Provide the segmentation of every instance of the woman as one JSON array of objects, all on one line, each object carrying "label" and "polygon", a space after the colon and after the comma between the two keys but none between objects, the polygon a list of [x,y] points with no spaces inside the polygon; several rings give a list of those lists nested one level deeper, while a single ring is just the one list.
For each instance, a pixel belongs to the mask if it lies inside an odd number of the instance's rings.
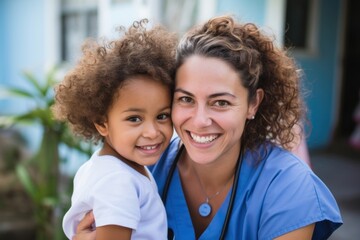
[{"label": "woman", "polygon": [[[274,239],[282,240],[291,239],[326,239],[343,223],[335,199],[327,188],[305,163],[286,150],[293,148],[292,143],[300,141],[299,137],[292,130],[294,126],[301,125],[305,110],[300,91],[300,75],[295,63],[285,52],[277,48],[269,37],[265,35],[253,24],[237,24],[231,16],[223,16],[211,19],[206,23],[188,32],[180,41],[177,51],[177,70],[175,80],[175,90],[172,109],[172,118],[175,129],[179,137],[174,139],[152,171],[166,207],[170,238],[183,239]],[[78,225],[78,234],[75,239],[94,239],[95,233],[87,230],[93,218],[89,215]]]}]

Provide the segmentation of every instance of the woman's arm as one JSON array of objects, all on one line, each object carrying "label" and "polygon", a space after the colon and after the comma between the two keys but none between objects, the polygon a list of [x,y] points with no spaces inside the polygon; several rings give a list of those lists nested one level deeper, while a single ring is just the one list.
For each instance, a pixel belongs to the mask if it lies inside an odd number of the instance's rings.
[{"label": "woman's arm", "polygon": [[311,224],[309,225],[304,227],[293,231],[283,235],[279,237],[274,239],[275,240],[311,240],[315,226],[315,224]]},{"label": "woman's arm", "polygon": [[75,236],[71,239],[74,240],[96,240],[96,230],[93,229],[92,226],[95,221],[92,211],[90,212],[88,212],[85,216],[80,222],[77,227]]}]

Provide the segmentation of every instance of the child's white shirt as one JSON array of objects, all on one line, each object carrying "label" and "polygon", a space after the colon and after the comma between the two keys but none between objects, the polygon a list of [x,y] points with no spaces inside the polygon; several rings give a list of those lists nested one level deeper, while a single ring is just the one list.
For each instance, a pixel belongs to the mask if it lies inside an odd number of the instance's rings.
[{"label": "child's white shirt", "polygon": [[89,160],[80,167],[75,176],[71,207],[65,215],[63,221],[63,229],[67,237],[71,240],[75,233],[77,225],[88,211],[93,210],[96,226],[115,225],[119,225],[133,229],[132,235],[132,239],[167,239],[167,227],[166,212],[159,195],[155,181],[150,171],[146,168],[149,178],[141,174],[117,158],[110,156],[99,156],[97,150]]}]

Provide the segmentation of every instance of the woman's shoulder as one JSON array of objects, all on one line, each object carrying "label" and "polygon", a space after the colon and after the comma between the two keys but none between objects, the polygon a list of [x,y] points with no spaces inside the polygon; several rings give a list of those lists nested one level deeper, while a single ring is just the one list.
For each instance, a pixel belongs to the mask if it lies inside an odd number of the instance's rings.
[{"label": "woman's shoulder", "polygon": [[[251,192],[258,199],[262,199],[259,204],[264,211],[262,214],[262,219],[269,219],[269,224],[264,224],[262,230],[265,235],[272,231],[276,228],[277,234],[270,237],[274,238],[289,231],[305,226],[312,223],[317,223],[317,229],[321,229],[325,235],[328,234],[341,225],[342,221],[338,207],[334,197],[323,181],[319,178],[307,164],[292,153],[277,146],[272,146],[267,149],[266,158],[259,164],[253,187]],[[317,230],[316,235],[321,234]],[[314,238],[318,240],[323,238]]]},{"label": "woman's shoulder", "polygon": [[289,171],[294,171],[303,173],[308,172],[312,172],[312,170],[307,163],[291,152],[278,146],[274,145],[268,145],[262,149],[262,156],[264,156],[262,160],[265,168],[270,171],[280,172]]}]

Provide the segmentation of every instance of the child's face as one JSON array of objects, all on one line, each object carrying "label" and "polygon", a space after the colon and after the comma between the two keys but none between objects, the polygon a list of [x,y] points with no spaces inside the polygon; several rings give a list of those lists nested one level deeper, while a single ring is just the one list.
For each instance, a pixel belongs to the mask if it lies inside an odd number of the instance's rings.
[{"label": "child's face", "polygon": [[137,76],[128,80],[118,91],[118,97],[115,97],[113,104],[110,108],[107,115],[107,121],[101,126],[97,125],[97,129],[105,139],[105,144],[107,144],[120,155],[121,158],[134,162],[141,165],[152,165],[158,160],[161,154],[167,147],[171,138],[173,131],[170,115],[171,113],[171,98],[169,88],[150,78],[143,76]]}]

